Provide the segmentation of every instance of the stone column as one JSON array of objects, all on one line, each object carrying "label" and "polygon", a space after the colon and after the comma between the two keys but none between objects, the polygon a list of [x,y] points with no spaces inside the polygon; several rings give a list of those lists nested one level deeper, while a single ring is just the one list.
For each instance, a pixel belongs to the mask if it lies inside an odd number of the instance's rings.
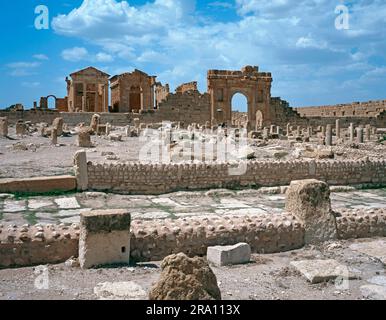
[{"label": "stone column", "polygon": [[8,135],[8,118],[6,117],[0,117],[0,137],[7,137]]},{"label": "stone column", "polygon": [[289,136],[290,134],[290,123],[288,123],[286,129],[286,135]]},{"label": "stone column", "polygon": [[101,112],[101,108],[99,108],[99,85],[98,83],[94,86],[96,86],[95,103],[95,112]]},{"label": "stone column", "polygon": [[326,128],[325,145],[328,146],[332,146],[332,127],[329,123],[326,127]]},{"label": "stone column", "polygon": [[110,136],[109,135],[111,131],[111,125],[112,124],[108,123],[106,125],[106,136]]},{"label": "stone column", "polygon": [[307,130],[308,137],[312,137],[312,128],[313,127],[309,126],[308,125]]},{"label": "stone column", "polygon": [[130,254],[130,235],[131,215],[129,211],[123,210],[112,209],[110,210],[98,210],[81,213],[80,222],[79,253],[79,261],[81,268],[85,269],[104,265],[121,264],[129,264]]},{"label": "stone column", "polygon": [[270,134],[274,134],[275,132],[275,125],[271,125],[270,128]]},{"label": "stone column", "polygon": [[267,139],[269,135],[268,128],[264,127],[263,130],[263,139]]},{"label": "stone column", "polygon": [[87,160],[86,151],[84,150],[80,150],[80,151],[75,152],[73,164],[74,162],[74,171],[77,182],[77,190],[82,191],[86,191],[88,188],[88,179]]},{"label": "stone column", "polygon": [[58,143],[58,132],[56,128],[52,128],[51,131],[51,142],[53,145],[57,145]]},{"label": "stone column", "polygon": [[357,130],[357,142],[360,143],[364,143],[363,128],[359,127],[355,130]]},{"label": "stone column", "polygon": [[349,130],[349,138],[350,136],[349,140],[351,144],[352,143],[354,142],[354,124],[352,123],[350,123]]},{"label": "stone column", "polygon": [[280,126],[277,126],[276,129],[276,134],[279,135],[281,134],[281,130]]},{"label": "stone column", "polygon": [[321,127],[322,131],[322,136],[325,137],[326,133],[326,127],[324,126]]},{"label": "stone column", "polygon": [[35,100],[33,103],[33,109],[36,110],[37,110],[37,103]]},{"label": "stone column", "polygon": [[86,110],[86,105],[87,89],[87,85],[84,81],[83,83],[83,89],[82,104],[82,111],[85,112]]},{"label": "stone column", "polygon": [[340,119],[337,119],[336,122],[336,138],[339,139],[340,139],[341,134],[340,133]]},{"label": "stone column", "polygon": [[336,221],[331,209],[330,194],[329,186],[325,183],[317,180],[313,179],[309,180],[292,181],[286,195],[286,211],[293,215],[303,224],[305,231],[305,244],[316,243],[322,242],[337,238],[337,234]]},{"label": "stone column", "polygon": [[365,131],[366,140],[369,141],[371,140],[371,128],[368,124],[368,126],[366,126]]}]

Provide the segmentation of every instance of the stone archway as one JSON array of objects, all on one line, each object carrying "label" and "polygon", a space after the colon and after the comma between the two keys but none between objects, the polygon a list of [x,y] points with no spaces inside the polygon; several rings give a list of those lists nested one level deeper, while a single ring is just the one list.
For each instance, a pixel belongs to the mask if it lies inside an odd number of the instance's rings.
[{"label": "stone archway", "polygon": [[216,70],[208,70],[208,92],[211,97],[211,118],[212,124],[217,123],[224,123],[231,124],[232,120],[232,98],[235,93],[241,93],[247,97],[248,105],[248,129],[254,130],[256,125],[256,119],[257,111],[260,110],[263,116],[263,125],[268,125],[271,121],[270,107],[271,93],[270,95],[272,79],[271,73],[259,72],[258,67],[246,66],[240,71]]},{"label": "stone archway", "polygon": [[236,90],[230,97],[231,115],[232,125],[238,127],[242,126],[243,127],[247,126],[248,120],[248,115],[249,103],[248,99],[247,94],[239,90]]}]

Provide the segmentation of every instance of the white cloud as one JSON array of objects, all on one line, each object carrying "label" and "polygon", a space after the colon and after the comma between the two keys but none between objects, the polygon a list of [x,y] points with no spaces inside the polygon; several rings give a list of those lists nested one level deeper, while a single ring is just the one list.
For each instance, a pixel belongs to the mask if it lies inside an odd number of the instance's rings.
[{"label": "white cloud", "polygon": [[[372,56],[383,56],[386,49],[386,29],[385,25],[386,7],[383,0],[359,0],[350,4],[350,30],[340,31],[335,29],[335,8],[340,2],[333,3],[329,0],[236,0],[236,9],[239,15],[239,20],[225,23],[199,16],[195,9],[195,1],[187,0],[156,0],[141,6],[132,6],[126,1],[104,0],[85,0],[80,7],[73,10],[66,15],[57,16],[53,21],[53,28],[59,34],[80,38],[101,48],[102,55],[89,54],[86,48],[79,55],[90,61],[98,61],[98,56],[110,63],[113,58],[129,61],[132,66],[147,71],[151,64],[152,72],[158,74],[161,81],[177,85],[181,82],[199,80],[201,89],[205,89],[206,83],[205,78],[207,69],[236,69],[248,64],[259,65],[263,71],[272,71],[274,78],[273,92],[298,104],[311,104],[311,99],[326,99],[325,88],[331,93],[327,98],[336,99],[344,96],[337,88],[338,84],[351,80],[355,82],[365,73],[378,67],[369,62]],[[304,92],[304,87],[310,84],[315,92],[308,96]],[[365,66],[365,69],[355,69],[353,65]],[[318,85],[321,93],[316,95]],[[341,72],[346,69],[351,72]]]},{"label": "white cloud", "polygon": [[38,60],[49,60],[48,56],[44,54],[36,54],[32,56],[34,57],[33,58],[37,59]]},{"label": "white cloud", "polygon": [[42,83],[38,82],[22,82],[22,84],[20,84],[24,87],[29,88],[35,88],[40,87],[40,84]]},{"label": "white cloud", "polygon": [[112,55],[104,53],[105,52],[100,52],[96,54],[96,61],[101,62],[112,62],[114,59]]},{"label": "white cloud", "polygon": [[61,54],[62,58],[65,60],[73,62],[76,62],[84,60],[88,57],[88,52],[86,48],[80,47],[74,47],[72,48],[63,50]]},{"label": "white cloud", "polygon": [[39,66],[41,64],[38,62],[15,62],[7,64],[7,67],[14,69],[35,68]]},{"label": "white cloud", "polygon": [[93,62],[104,62],[106,63],[111,62],[114,60],[113,56],[104,52],[100,52],[96,54],[91,54],[86,48],[82,47],[72,47],[74,48],[69,48],[62,51],[61,55],[64,60],[72,62],[86,61]]},{"label": "white cloud", "polygon": [[13,77],[23,77],[35,74],[36,72],[32,71],[41,65],[41,63],[39,62],[13,62],[6,65],[6,66],[9,70],[8,74]]}]

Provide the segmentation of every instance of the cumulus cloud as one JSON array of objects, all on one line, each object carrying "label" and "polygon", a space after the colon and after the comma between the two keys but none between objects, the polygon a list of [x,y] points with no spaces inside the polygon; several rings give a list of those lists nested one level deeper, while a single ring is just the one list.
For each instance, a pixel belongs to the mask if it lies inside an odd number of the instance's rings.
[{"label": "cumulus cloud", "polygon": [[87,58],[89,54],[87,49],[83,47],[74,47],[72,48],[66,49],[62,51],[61,55],[63,59],[68,61],[75,62],[81,61],[86,59]]},{"label": "cumulus cloud", "polygon": [[[85,48],[75,55],[71,55],[71,50],[65,57],[72,59],[82,58],[94,61],[109,62],[116,58],[116,68],[120,70],[119,59],[145,71],[151,66],[153,74],[158,74],[161,81],[170,81],[173,86],[185,81],[200,80],[201,89],[205,89],[205,76],[208,69],[230,68],[235,69],[247,64],[260,65],[261,69],[273,72],[274,80],[273,93],[287,99],[296,104],[311,104],[313,99],[316,104],[326,98],[324,90],[331,93],[328,98],[343,99],[344,95],[337,89],[342,82],[350,83],[355,82],[366,73],[380,67],[370,62],[373,56],[383,55],[386,49],[385,37],[386,33],[385,23],[386,9],[382,0],[359,0],[350,4],[350,30],[335,30],[335,8],[340,2],[335,3],[328,0],[235,0],[235,9],[240,19],[227,22],[218,22],[215,18],[207,19],[195,9],[195,1],[187,0],[157,0],[138,6],[130,5],[128,1],[105,0],[84,0],[81,6],[64,15],[55,16],[52,24],[55,31],[59,34],[71,37],[77,37],[100,47],[103,54],[90,55]],[[304,95],[304,86],[310,85],[310,92],[319,90],[320,94]],[[352,66],[362,65],[359,69]]]},{"label": "cumulus cloud", "polygon": [[84,61],[95,62],[111,62],[114,60],[113,56],[104,52],[100,52],[96,54],[91,54],[86,48],[82,47],[74,47],[72,48],[64,49],[61,54],[62,58],[67,61],[74,62]]}]

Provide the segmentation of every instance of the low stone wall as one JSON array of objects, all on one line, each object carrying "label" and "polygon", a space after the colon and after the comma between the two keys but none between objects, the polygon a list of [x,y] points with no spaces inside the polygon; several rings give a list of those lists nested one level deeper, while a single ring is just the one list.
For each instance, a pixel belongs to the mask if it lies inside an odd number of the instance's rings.
[{"label": "low stone wall", "polygon": [[341,216],[337,218],[336,223],[337,221],[338,237],[341,239],[362,238],[375,237],[386,237],[386,209],[370,209],[365,211],[361,210],[344,210],[341,214]]},{"label": "low stone wall", "polygon": [[52,264],[64,262],[70,257],[78,255],[79,231],[79,226],[75,225],[69,227],[64,225],[60,226],[49,225],[43,226],[35,226],[31,227],[25,226],[21,227],[11,226],[7,227],[0,225],[0,267],[4,267],[25,266],[41,264]]},{"label": "low stone wall", "polygon": [[5,193],[12,193],[16,192],[23,193],[37,193],[58,192],[62,192],[76,190],[76,178],[72,176],[55,176],[51,177],[39,177],[35,178],[15,179],[0,179],[0,192]]},{"label": "low stone wall", "polygon": [[254,253],[270,253],[286,251],[299,248],[304,245],[304,230],[300,222],[289,214],[256,214],[258,215],[218,217],[206,218],[198,217],[173,220],[132,221],[131,256],[136,261],[162,260],[167,255],[183,252],[189,256],[202,255],[206,254],[207,247],[219,245],[233,245],[240,242],[247,242]]},{"label": "low stone wall", "polygon": [[215,188],[230,188],[264,186],[275,186],[288,185],[292,180],[311,179],[317,179],[333,185],[344,185],[368,183],[381,184],[386,183],[386,160],[372,161],[311,161],[299,160],[297,161],[251,161],[245,162],[247,169],[245,174],[238,176],[228,174],[232,164],[220,163],[183,164],[169,164],[159,165],[133,163],[111,164],[96,164],[89,162],[87,166],[88,188],[94,190],[105,190],[124,193],[137,194],[159,194],[182,190],[195,190]]},{"label": "low stone wall", "polygon": [[[240,216],[219,216],[208,218],[199,217],[171,220],[133,221],[131,225],[131,241],[130,245],[131,257],[134,261],[154,261],[161,260],[169,254],[183,252],[191,256],[198,255],[205,255],[208,246],[223,245],[229,245],[241,242],[249,243],[254,253],[272,253],[290,250],[302,247],[305,243],[304,238],[305,230],[301,222],[287,212],[282,214],[260,214]],[[26,266],[39,264],[60,263],[78,255],[79,227],[76,223],[71,226],[53,225],[26,227],[6,226],[0,225],[0,267]],[[338,237],[340,239],[379,237],[386,237],[386,209],[371,209],[369,210],[346,210],[339,213],[336,221]]]}]

